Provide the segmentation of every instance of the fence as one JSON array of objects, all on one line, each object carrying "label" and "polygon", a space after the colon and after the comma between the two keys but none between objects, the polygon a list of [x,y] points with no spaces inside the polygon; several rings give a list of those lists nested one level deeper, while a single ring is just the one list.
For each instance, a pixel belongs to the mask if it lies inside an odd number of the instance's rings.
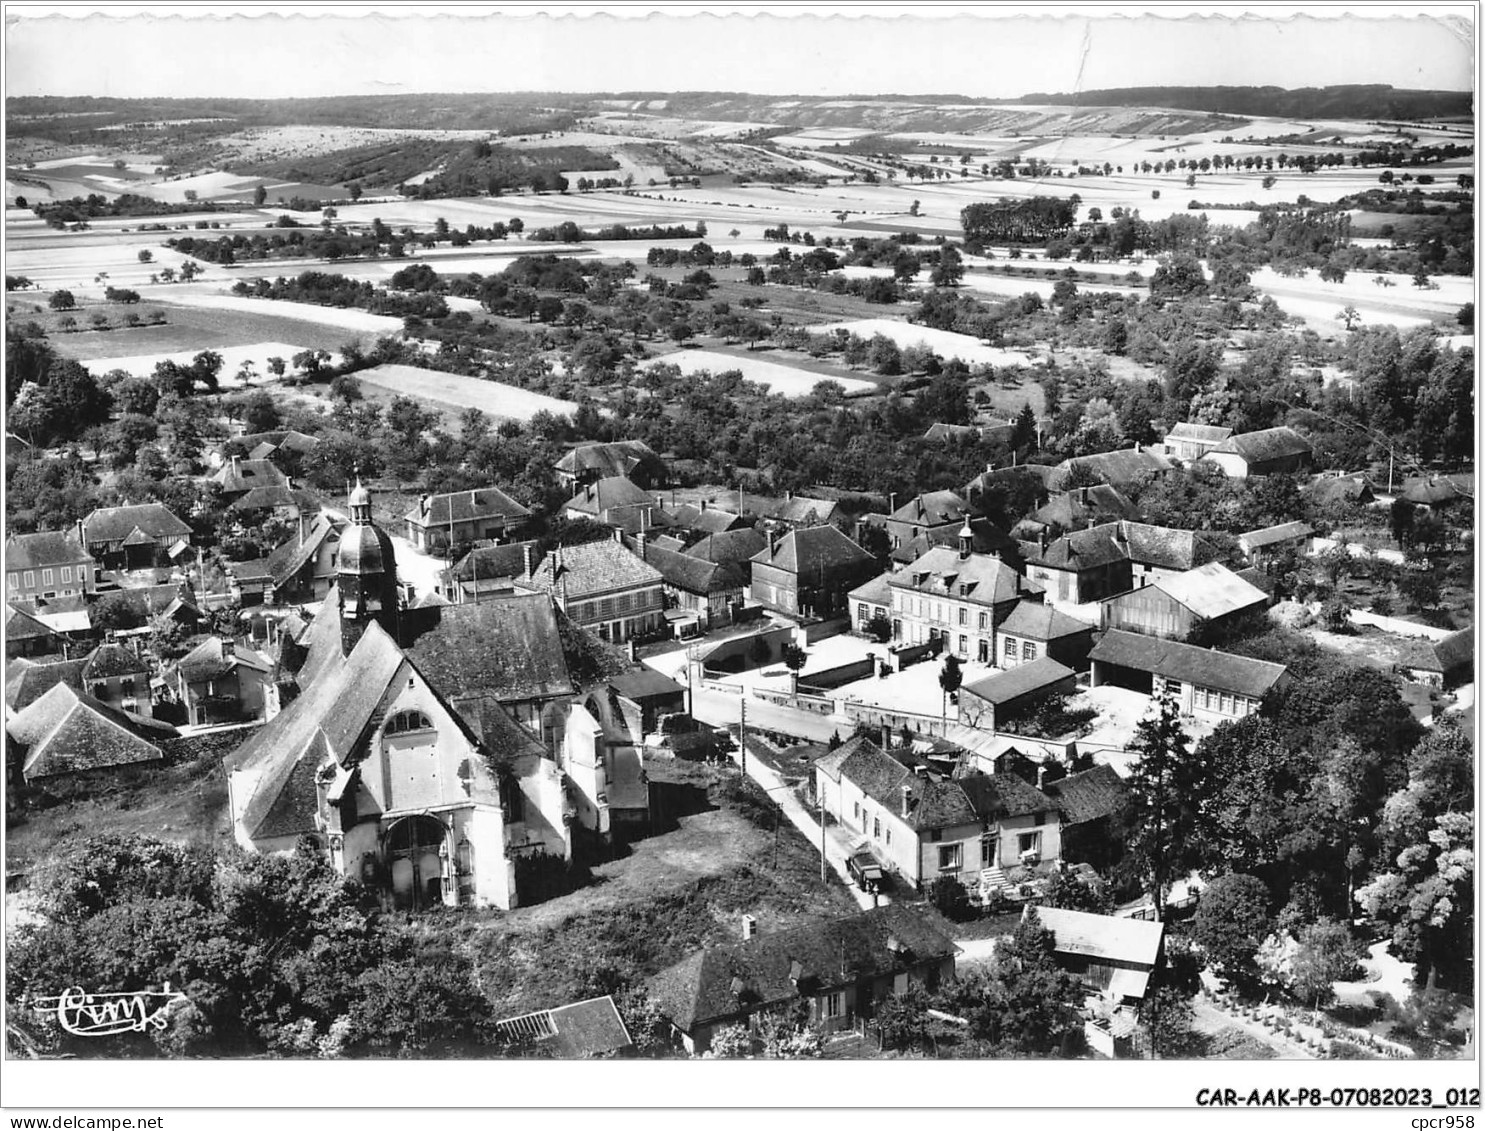
[{"label": "fence", "polygon": [[957,719],[945,720],[944,716],[936,716],[885,708],[848,698],[842,704],[843,713],[853,721],[866,723],[875,727],[888,726],[895,730],[904,728],[922,734],[945,737],[949,727],[957,725]]},{"label": "fence", "polygon": [[807,680],[807,686],[814,689],[825,690],[835,688],[873,674],[876,669],[876,659],[874,655],[869,655],[858,660],[834,667],[801,674],[801,680]]},{"label": "fence", "polygon": [[824,715],[834,715],[836,708],[835,700],[802,692],[792,694],[757,688],[752,688],[752,696],[757,699],[777,705],[789,707]]}]

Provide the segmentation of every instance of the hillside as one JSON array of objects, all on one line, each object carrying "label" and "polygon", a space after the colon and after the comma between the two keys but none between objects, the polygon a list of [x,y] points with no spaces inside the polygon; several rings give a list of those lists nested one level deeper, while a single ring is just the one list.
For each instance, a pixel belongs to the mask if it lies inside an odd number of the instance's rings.
[{"label": "hillside", "polygon": [[1290,89],[1275,87],[1136,87],[1051,94],[1028,94],[1016,101],[1025,104],[1088,106],[1152,106],[1226,114],[1308,118],[1417,119],[1472,116],[1474,96],[1469,92],[1396,89],[1386,84]]}]

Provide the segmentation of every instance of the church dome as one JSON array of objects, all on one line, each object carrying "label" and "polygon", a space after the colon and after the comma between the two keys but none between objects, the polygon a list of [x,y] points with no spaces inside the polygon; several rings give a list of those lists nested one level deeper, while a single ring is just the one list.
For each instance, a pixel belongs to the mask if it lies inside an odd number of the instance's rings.
[{"label": "church dome", "polygon": [[362,577],[391,574],[395,571],[394,549],[390,536],[378,526],[370,524],[352,523],[344,529],[338,550],[337,571],[341,576],[351,575]]}]

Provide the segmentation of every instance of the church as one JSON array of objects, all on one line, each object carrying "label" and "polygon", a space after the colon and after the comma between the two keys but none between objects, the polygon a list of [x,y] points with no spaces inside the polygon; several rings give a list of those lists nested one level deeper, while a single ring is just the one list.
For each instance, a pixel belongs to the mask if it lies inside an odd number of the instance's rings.
[{"label": "church", "polygon": [[[523,856],[547,855],[571,860],[578,806],[559,762],[563,734],[540,736],[519,723],[506,704],[531,692],[503,686],[499,665],[482,661],[461,607],[402,608],[392,540],[371,518],[371,494],[358,483],[349,496],[350,521],[342,532],[334,585],[300,643],[285,649],[277,676],[284,707],[226,761],[235,838],[248,851],[285,852],[307,844],[325,853],[337,869],[379,891],[387,906],[409,910],[468,905],[510,908],[518,905],[517,864]],[[616,654],[598,654],[576,665],[590,684],[618,672]],[[553,630],[548,663],[562,665],[562,646]],[[480,607],[481,616],[500,616],[498,601]]]}]

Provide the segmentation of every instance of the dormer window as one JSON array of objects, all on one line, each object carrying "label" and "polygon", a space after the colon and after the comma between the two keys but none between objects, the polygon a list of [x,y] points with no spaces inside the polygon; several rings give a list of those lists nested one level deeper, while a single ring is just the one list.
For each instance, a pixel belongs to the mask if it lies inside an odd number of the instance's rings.
[{"label": "dormer window", "polygon": [[384,732],[388,737],[421,731],[434,730],[433,725],[429,719],[423,712],[416,710],[407,710],[395,714],[387,723]]}]

